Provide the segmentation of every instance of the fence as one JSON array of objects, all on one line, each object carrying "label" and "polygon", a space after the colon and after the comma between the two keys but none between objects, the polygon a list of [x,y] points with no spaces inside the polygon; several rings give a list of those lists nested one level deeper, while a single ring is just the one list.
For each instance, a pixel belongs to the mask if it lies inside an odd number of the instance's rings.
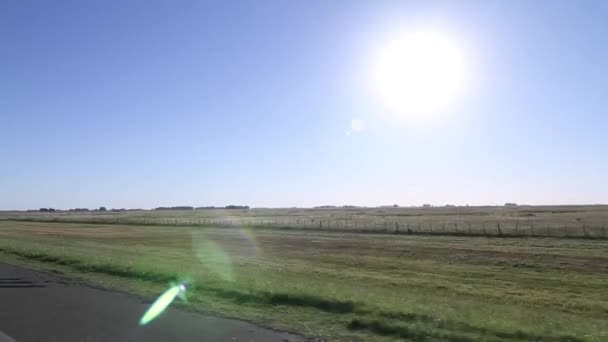
[{"label": "fence", "polygon": [[153,225],[172,226],[231,227],[297,229],[324,231],[336,231],[368,233],[405,234],[468,235],[477,236],[518,237],[555,237],[578,238],[608,238],[607,224],[589,223],[541,223],[532,221],[474,222],[444,222],[424,221],[412,222],[394,219],[376,218],[357,219],[294,217],[241,217],[231,218],[209,217],[162,217],[107,215],[84,215],[58,216],[41,216],[0,218],[0,220],[97,224]]}]

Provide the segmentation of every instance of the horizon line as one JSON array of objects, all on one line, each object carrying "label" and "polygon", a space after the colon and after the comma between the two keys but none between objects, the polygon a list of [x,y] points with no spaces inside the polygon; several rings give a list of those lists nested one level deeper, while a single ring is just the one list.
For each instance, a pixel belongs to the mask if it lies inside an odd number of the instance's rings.
[{"label": "horizon line", "polygon": [[[65,209],[52,207],[53,206],[46,207],[22,209],[0,209],[0,212],[51,212],[114,211],[150,211],[173,210],[180,210],[184,211],[191,210],[240,210],[271,209],[364,209],[381,208],[385,209],[396,208],[406,209],[425,208],[471,208],[494,207],[506,207],[510,208],[525,207],[578,207],[601,206],[608,206],[608,203],[597,203],[575,204],[570,203],[552,204],[539,204],[508,202],[502,204],[477,204],[473,205],[465,204],[444,204],[438,205],[430,203],[419,205],[397,205],[399,204],[370,206],[360,205],[335,205],[331,204],[312,206],[259,206],[237,205],[215,206],[194,206],[188,205],[166,206],[162,206],[143,208],[128,208],[122,207],[118,208],[102,206],[93,208],[79,207]],[[52,211],[45,211],[42,209],[52,209]],[[233,206],[236,208],[227,208]]]}]

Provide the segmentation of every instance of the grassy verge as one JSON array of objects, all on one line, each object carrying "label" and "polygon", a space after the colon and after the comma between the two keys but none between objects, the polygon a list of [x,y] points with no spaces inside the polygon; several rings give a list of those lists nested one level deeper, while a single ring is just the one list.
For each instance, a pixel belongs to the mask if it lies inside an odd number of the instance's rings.
[{"label": "grassy verge", "polygon": [[605,320],[608,315],[608,245],[605,241],[550,239],[494,239],[479,237],[396,236],[262,230],[215,229],[15,222],[0,222],[0,255],[3,259],[32,264],[45,269],[55,269],[96,284],[126,290],[149,297],[161,291],[172,279],[188,278],[196,285],[188,292],[190,308],[251,321],[273,327],[333,340],[393,340],[397,338],[416,341],[601,341],[608,338]]}]

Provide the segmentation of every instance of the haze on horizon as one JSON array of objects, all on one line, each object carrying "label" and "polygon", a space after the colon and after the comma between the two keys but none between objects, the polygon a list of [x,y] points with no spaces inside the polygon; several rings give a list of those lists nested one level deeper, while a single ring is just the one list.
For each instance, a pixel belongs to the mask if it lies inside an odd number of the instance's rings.
[{"label": "haze on horizon", "polygon": [[41,208],[149,208],[180,205],[204,206],[247,205],[254,207],[309,207],[325,205],[499,205],[509,202],[532,204],[585,204],[608,203],[607,105],[608,69],[608,3],[600,1],[478,1],[278,2],[142,2],[120,3],[56,1],[52,3],[21,1],[0,3],[1,74],[0,89],[0,210]]}]

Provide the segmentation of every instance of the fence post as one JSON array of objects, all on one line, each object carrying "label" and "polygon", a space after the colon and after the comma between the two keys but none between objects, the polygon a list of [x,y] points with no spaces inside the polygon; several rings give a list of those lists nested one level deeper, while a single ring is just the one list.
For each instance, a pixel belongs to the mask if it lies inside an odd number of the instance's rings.
[{"label": "fence post", "polygon": [[399,225],[397,220],[395,223],[395,232],[398,233],[399,231]]},{"label": "fence post", "polygon": [[500,223],[497,222],[497,228],[499,235],[499,236],[503,236],[502,231],[500,227]]},{"label": "fence post", "polygon": [[531,232],[532,236],[535,236],[535,233],[533,225],[531,227]]},{"label": "fence post", "polygon": [[587,233],[585,224],[583,222],[582,228],[584,237],[588,237],[588,234]]},{"label": "fence post", "polygon": [[472,224],[468,223],[468,233],[471,234],[471,225]]},{"label": "fence post", "polygon": [[605,225],[602,225],[602,227],[603,237],[606,238],[606,234]]},{"label": "fence post", "polygon": [[483,226],[483,231],[484,235],[487,235],[486,229],[486,225],[484,221]]},{"label": "fence post", "polygon": [[445,233],[445,223],[443,223],[442,226],[442,232]]}]

